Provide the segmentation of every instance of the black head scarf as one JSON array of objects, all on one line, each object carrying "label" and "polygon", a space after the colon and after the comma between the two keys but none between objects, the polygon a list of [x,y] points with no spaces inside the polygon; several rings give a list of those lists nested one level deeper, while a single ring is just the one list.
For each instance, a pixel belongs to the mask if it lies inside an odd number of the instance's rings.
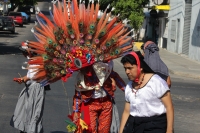
[{"label": "black head scarf", "polygon": [[161,59],[159,54],[159,50],[158,46],[154,43],[153,42],[149,44],[144,46],[144,60],[149,67],[157,74],[162,78],[165,80],[167,80],[168,75],[169,77],[168,70],[168,69],[166,65]]}]

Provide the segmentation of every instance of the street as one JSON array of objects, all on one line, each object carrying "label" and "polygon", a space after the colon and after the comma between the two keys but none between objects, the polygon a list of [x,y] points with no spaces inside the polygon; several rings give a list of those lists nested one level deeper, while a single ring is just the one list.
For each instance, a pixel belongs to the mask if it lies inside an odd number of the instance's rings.
[{"label": "street", "polygon": [[[0,77],[0,133],[19,133],[19,131],[10,126],[10,120],[12,116],[17,102],[18,96],[20,92],[24,86],[24,84],[20,85],[13,81],[13,77],[19,77],[19,73],[22,76],[26,74],[26,70],[22,70],[21,67],[26,60],[23,56],[18,49],[22,41],[29,40],[36,40],[30,30],[34,26],[34,22],[35,18],[32,18],[32,22],[29,24],[23,26],[25,27],[16,27],[16,34],[11,34],[4,32],[0,32],[0,68],[1,72]],[[175,128],[174,126],[175,133],[199,133],[200,129],[200,94],[200,84],[199,80],[180,76],[171,74],[172,85],[171,90],[172,97],[174,105],[175,115]],[[65,120],[69,118],[67,116],[72,110],[72,99],[74,92],[74,82],[76,73],[65,83],[61,81],[51,84],[51,90],[46,92],[43,119],[44,133],[67,133]],[[124,93],[118,89],[115,94],[116,101],[119,112],[120,118],[122,114],[125,100],[124,99]],[[120,59],[116,59],[115,62],[114,69],[127,83],[128,81],[124,69],[120,62]],[[44,10],[48,10],[49,3],[39,3],[39,7]]]}]

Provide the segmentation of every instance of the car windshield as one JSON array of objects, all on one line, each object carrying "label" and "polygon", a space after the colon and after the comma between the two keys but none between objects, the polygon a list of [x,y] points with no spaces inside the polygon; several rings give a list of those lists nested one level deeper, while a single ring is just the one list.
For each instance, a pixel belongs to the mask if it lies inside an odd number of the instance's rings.
[{"label": "car windshield", "polygon": [[9,22],[13,22],[13,19],[9,17],[0,17],[0,22],[1,24]]},{"label": "car windshield", "polygon": [[17,12],[13,12],[9,13],[9,16],[21,16],[21,13]]},{"label": "car windshield", "polygon": [[4,20],[6,22],[12,22],[13,20],[13,19],[9,17],[5,17]]}]

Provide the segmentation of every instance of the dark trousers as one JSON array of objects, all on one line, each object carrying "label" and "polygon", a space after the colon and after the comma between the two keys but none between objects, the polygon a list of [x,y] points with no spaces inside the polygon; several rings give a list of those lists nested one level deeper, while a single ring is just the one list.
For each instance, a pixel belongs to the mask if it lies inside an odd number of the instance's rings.
[{"label": "dark trousers", "polygon": [[166,133],[167,125],[167,121],[166,114],[163,114],[159,116],[147,117],[134,117],[130,115],[126,123],[124,128],[123,133]]}]

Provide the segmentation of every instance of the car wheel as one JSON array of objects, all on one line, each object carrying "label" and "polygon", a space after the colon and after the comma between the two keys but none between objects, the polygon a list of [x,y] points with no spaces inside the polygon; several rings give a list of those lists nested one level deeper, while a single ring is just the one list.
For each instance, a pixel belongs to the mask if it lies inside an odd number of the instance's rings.
[{"label": "car wheel", "polygon": [[13,34],[15,34],[15,29],[10,32]]}]

